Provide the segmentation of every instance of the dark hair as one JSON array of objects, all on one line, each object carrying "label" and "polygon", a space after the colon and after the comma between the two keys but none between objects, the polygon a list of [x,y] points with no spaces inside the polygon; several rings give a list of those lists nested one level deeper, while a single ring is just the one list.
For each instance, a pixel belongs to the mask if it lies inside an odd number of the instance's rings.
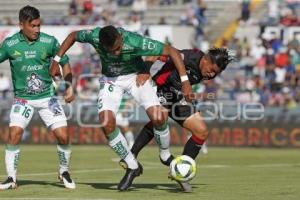
[{"label": "dark hair", "polygon": [[19,14],[19,22],[24,22],[28,21],[30,22],[36,19],[40,18],[40,14],[39,10],[34,7],[28,5],[20,9]]},{"label": "dark hair", "polygon": [[222,71],[225,70],[225,69],[229,63],[235,60],[235,58],[231,55],[229,55],[229,51],[227,49],[223,48],[213,48],[208,51],[208,56],[211,58],[212,62],[217,64],[217,65]]},{"label": "dark hair", "polygon": [[115,42],[117,38],[120,34],[116,28],[114,26],[110,25],[108,26],[106,26],[100,29],[99,36],[99,41],[103,46],[103,47],[107,49],[111,49],[115,43]]}]

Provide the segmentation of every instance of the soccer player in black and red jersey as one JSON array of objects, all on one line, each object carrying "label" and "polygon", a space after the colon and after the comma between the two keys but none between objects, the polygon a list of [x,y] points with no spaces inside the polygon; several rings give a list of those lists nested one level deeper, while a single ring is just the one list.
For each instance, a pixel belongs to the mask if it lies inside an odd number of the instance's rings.
[{"label": "soccer player in black and red jersey", "polygon": [[[188,130],[192,133],[192,135],[184,146],[183,155],[187,155],[194,159],[197,157],[201,148],[208,136],[208,129],[201,115],[193,105],[185,101],[183,94],[181,93],[182,81],[171,59],[167,57],[162,58],[156,57],[147,57],[146,62],[151,68],[150,70],[152,78],[155,82],[157,86],[157,94],[163,106],[168,109],[169,117]],[[230,62],[234,60],[234,57],[230,56],[228,50],[224,48],[214,48],[209,50],[206,54],[202,51],[190,49],[180,51],[186,68],[188,81],[190,81],[191,85],[199,83],[204,80],[208,80],[213,79],[224,70]],[[145,125],[137,137],[131,151],[137,157],[142,148],[150,142],[154,136],[152,123],[150,122]],[[165,165],[169,166],[174,157],[172,155],[165,161],[160,158],[161,162]],[[190,186],[186,184],[178,182],[184,191],[192,190]],[[124,164],[121,159],[120,164],[125,168]]]}]

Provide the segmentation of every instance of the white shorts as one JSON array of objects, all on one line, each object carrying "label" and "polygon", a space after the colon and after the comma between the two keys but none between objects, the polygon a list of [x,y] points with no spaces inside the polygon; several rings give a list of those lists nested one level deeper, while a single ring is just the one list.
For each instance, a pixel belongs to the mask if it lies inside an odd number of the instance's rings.
[{"label": "white shorts", "polygon": [[118,126],[127,127],[129,124],[129,120],[126,116],[125,118],[122,113],[118,112],[116,116],[116,125]]},{"label": "white shorts", "polygon": [[46,98],[35,100],[27,100],[23,99],[15,98],[11,109],[10,116],[10,122],[9,127],[16,126],[25,129],[31,120],[35,109],[37,110],[45,125],[53,130],[57,128],[67,126],[67,120],[63,109],[57,98],[53,97],[48,97],[50,98]]},{"label": "white shorts", "polygon": [[100,82],[100,89],[98,97],[98,112],[105,111],[103,110],[108,110],[112,111],[115,115],[118,111],[124,92],[127,92],[132,95],[133,99],[146,110],[150,107],[155,106],[160,104],[159,100],[156,94],[156,87],[152,84],[151,80],[146,81],[144,85],[139,87],[136,86],[136,74],[130,74],[126,75],[117,77],[101,77]]}]

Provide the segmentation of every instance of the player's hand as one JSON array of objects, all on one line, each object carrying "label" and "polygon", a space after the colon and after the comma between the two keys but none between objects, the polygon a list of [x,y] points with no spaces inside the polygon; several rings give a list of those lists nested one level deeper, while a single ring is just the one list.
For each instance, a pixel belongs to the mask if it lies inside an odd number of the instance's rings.
[{"label": "player's hand", "polygon": [[137,87],[142,86],[146,83],[145,82],[152,76],[148,73],[140,73],[142,74],[138,74],[136,78],[136,83]]},{"label": "player's hand", "polygon": [[50,75],[53,77],[57,76],[61,76],[60,67],[59,68],[59,63],[53,60],[50,68]]},{"label": "player's hand", "polygon": [[193,99],[192,98],[193,94],[192,96],[192,86],[191,86],[189,81],[186,81],[182,82],[182,92],[184,96],[186,101],[188,102],[192,102]]},{"label": "player's hand", "polygon": [[67,88],[64,95],[64,99],[66,103],[68,103],[72,102],[75,98],[74,92],[72,86],[71,86]]}]

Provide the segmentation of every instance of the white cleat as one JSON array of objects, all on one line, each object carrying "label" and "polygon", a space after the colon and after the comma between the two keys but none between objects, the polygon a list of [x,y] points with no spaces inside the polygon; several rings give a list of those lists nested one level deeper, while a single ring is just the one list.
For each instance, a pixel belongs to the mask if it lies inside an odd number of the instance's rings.
[{"label": "white cleat", "polygon": [[13,179],[12,177],[8,177],[5,181],[0,184],[0,190],[16,189],[17,188],[17,184]]},{"label": "white cleat", "polygon": [[59,174],[59,177],[60,181],[63,182],[63,183],[65,187],[65,188],[70,189],[75,189],[76,187],[75,182],[72,180],[68,171],[63,172],[60,176]]}]

